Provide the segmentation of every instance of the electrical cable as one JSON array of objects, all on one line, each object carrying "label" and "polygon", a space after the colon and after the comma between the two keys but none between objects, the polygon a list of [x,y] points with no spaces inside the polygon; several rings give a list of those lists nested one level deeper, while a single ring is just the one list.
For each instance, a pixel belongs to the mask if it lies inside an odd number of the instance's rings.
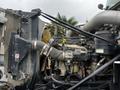
[{"label": "electrical cable", "polygon": [[51,75],[51,79],[55,82],[62,85],[72,85],[70,83],[66,83],[55,79],[53,76],[54,75]]}]

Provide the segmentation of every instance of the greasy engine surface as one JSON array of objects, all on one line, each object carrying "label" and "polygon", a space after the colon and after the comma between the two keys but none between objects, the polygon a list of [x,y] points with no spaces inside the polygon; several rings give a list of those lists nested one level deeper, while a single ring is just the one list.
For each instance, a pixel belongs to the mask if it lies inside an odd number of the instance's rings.
[{"label": "greasy engine surface", "polygon": [[[119,70],[120,46],[120,12],[115,10],[107,10],[102,12],[98,14],[90,21],[84,25],[81,29],[74,27],[47,14],[43,12],[39,9],[35,9],[30,12],[19,11],[15,10],[6,9],[1,11],[4,15],[1,20],[0,24],[1,28],[0,35],[1,33],[1,46],[4,46],[4,65],[1,69],[0,75],[1,77],[0,84],[2,88],[9,90],[120,90]],[[51,41],[47,42],[43,42],[44,33],[43,28],[46,24],[40,20],[39,16],[42,16],[55,23],[71,30],[78,33],[78,36],[74,37],[65,37],[66,43],[61,43],[61,37],[54,37]],[[50,37],[49,33],[48,34]]]}]

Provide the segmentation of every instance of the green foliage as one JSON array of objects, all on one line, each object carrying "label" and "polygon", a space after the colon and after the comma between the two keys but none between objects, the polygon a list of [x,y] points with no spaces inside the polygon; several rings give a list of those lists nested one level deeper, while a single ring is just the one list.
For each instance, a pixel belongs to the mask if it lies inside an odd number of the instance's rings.
[{"label": "green foliage", "polygon": [[[57,19],[58,19],[65,22],[74,26],[78,24],[78,21],[73,17],[68,18],[65,16],[61,16],[59,12],[57,15]],[[55,24],[57,31],[57,35],[60,36],[66,35],[66,31],[68,31],[68,29],[61,26]],[[72,33],[71,34],[72,36]]]},{"label": "green foliage", "polygon": [[[47,29],[48,27],[51,33],[51,36],[55,35],[59,37],[63,37],[62,38],[66,36],[66,31],[68,31],[68,29],[61,26],[52,22],[52,23],[47,25]],[[61,13],[58,13],[56,18],[67,23],[72,25],[75,26],[79,23],[78,22],[74,17],[67,18],[66,16],[62,15],[59,14]],[[72,31],[71,35],[74,35]]]}]

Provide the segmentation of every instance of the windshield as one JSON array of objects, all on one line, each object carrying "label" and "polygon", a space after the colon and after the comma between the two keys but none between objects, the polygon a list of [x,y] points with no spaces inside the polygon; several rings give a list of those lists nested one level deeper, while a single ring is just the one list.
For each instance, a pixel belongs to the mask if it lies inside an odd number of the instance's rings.
[{"label": "windshield", "polygon": [[114,6],[114,5],[120,1],[120,0],[107,0],[107,6],[110,8]]}]

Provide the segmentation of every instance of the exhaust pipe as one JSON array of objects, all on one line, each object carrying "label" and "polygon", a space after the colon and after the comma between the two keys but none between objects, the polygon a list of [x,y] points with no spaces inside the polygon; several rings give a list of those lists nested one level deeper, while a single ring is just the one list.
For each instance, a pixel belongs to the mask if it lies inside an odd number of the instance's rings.
[{"label": "exhaust pipe", "polygon": [[98,14],[94,17],[93,18],[93,19],[88,22],[83,28],[83,30],[90,32],[95,31],[102,25],[105,24],[109,24],[120,25],[120,11],[117,11],[107,10],[105,11],[104,11]]}]

